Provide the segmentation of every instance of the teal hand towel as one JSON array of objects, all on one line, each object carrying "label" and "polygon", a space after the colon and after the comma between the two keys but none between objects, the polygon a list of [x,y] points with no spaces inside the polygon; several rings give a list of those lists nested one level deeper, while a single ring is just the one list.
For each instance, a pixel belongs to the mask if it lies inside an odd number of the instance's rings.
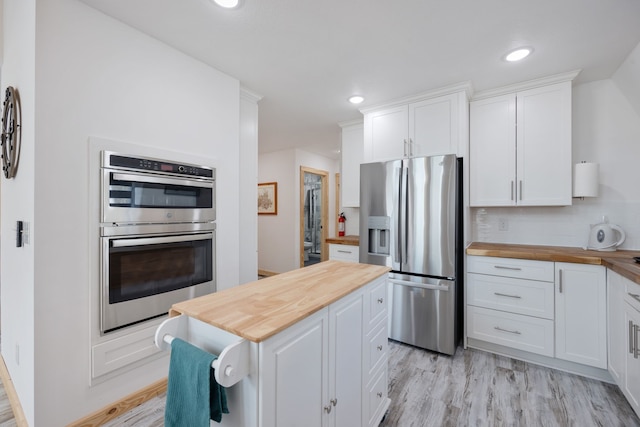
[{"label": "teal hand towel", "polygon": [[222,413],[228,413],[225,390],[215,381],[214,374],[211,364],[217,357],[194,346],[178,338],[174,338],[171,344],[171,353],[165,412],[165,427],[208,427],[210,418],[220,423]]}]

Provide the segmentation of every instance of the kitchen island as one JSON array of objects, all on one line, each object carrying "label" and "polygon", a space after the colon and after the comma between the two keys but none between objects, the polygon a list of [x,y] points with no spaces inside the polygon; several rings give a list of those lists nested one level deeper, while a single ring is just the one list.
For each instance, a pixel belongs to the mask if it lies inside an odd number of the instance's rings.
[{"label": "kitchen island", "polygon": [[[173,305],[167,324],[159,327],[156,341],[162,349],[165,335],[178,336],[207,351],[220,355],[219,383],[232,383],[227,390],[230,414],[223,417],[221,425],[236,426],[334,425],[339,426],[378,426],[390,403],[387,397],[387,336],[386,267],[335,261],[328,261]],[[227,353],[236,355],[228,358]]]}]

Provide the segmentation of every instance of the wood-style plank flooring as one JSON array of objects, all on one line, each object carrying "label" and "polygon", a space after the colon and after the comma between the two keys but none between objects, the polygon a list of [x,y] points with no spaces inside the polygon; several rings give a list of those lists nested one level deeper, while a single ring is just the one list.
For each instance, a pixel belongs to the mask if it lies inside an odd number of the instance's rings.
[{"label": "wood-style plank flooring", "polygon": [[[592,426],[627,427],[640,426],[640,421],[616,386],[472,349],[464,350],[460,347],[453,357],[446,356],[390,341],[389,393],[392,404],[380,427],[501,426],[588,427]],[[154,427],[163,425],[164,396],[159,396],[110,422],[105,426]]]},{"label": "wood-style plank flooring", "polygon": [[17,425],[14,415],[3,384],[0,379],[0,427],[16,427]]}]

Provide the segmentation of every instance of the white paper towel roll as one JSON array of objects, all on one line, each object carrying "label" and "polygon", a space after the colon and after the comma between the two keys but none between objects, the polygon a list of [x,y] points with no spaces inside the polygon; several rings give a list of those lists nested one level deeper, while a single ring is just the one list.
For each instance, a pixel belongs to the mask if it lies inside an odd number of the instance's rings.
[{"label": "white paper towel roll", "polygon": [[583,162],[575,165],[574,172],[574,184],[573,197],[598,197],[599,177],[599,163],[589,163]]}]

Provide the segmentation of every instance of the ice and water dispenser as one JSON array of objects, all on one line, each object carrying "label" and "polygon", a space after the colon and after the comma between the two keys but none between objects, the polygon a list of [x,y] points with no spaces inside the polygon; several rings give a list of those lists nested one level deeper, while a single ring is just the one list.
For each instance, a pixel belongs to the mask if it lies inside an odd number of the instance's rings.
[{"label": "ice and water dispenser", "polygon": [[368,233],[369,237],[368,242],[368,251],[370,254],[385,255],[390,255],[390,217],[386,216],[368,216]]}]

